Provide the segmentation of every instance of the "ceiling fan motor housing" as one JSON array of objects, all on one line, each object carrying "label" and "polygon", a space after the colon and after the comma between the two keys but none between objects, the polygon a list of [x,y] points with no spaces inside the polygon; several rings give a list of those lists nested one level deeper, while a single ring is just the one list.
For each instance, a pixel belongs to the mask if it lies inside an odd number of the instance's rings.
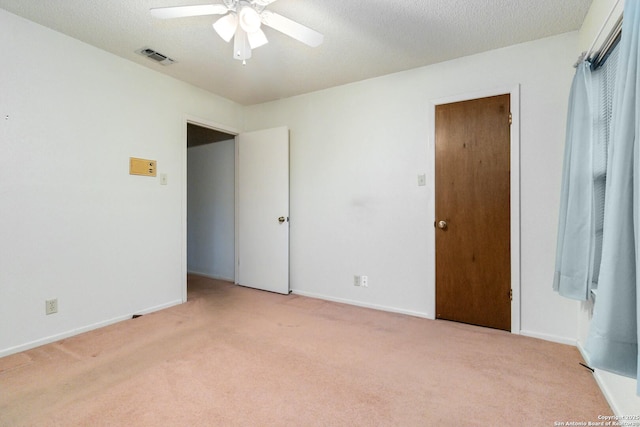
[{"label": "ceiling fan motor housing", "polygon": [[243,30],[248,33],[253,33],[260,29],[261,23],[261,18],[258,12],[252,7],[248,3],[242,2],[240,11],[238,15],[239,17],[239,23]]}]

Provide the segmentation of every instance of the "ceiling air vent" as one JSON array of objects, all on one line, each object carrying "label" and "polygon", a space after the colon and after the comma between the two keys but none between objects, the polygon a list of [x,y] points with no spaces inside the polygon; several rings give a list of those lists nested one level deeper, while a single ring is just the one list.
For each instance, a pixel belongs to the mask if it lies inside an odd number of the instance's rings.
[{"label": "ceiling air vent", "polygon": [[143,48],[136,51],[139,54],[147,57],[163,65],[168,65],[172,64],[176,61],[150,48]]}]

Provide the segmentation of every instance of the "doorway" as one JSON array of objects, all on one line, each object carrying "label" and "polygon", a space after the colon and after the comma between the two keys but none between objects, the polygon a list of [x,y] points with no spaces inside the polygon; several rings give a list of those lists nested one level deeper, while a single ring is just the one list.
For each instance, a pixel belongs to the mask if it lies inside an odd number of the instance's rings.
[{"label": "doorway", "polygon": [[[190,272],[232,281],[240,285],[287,294],[289,293],[288,235],[289,223],[288,201],[289,187],[288,171],[289,133],[288,128],[282,127],[242,133],[230,128],[187,116],[184,128],[182,220],[182,301],[187,302],[187,273]],[[189,150],[196,151],[203,147],[220,145],[228,139],[233,148],[233,155],[227,155],[219,168],[233,168],[233,180],[227,174],[225,190],[227,202],[222,204],[228,212],[226,226],[217,228],[233,234],[233,244],[227,243],[223,252],[227,257],[233,252],[233,274],[228,273],[224,275],[203,271],[188,264],[188,247],[197,254],[193,247],[194,238],[188,239],[189,233],[199,239],[204,232],[202,228],[188,229],[196,220],[192,214],[201,210],[188,209],[188,203],[195,204],[194,189],[202,184],[191,176],[191,189],[188,184],[193,165],[189,167]],[[204,135],[204,143],[188,143],[190,134],[195,137]],[[205,161],[202,174],[209,174],[217,170]],[[202,157],[200,153],[191,157],[202,163]],[[258,198],[265,201],[258,206],[252,206]],[[210,245],[218,243],[207,236]],[[278,231],[276,236],[272,230],[274,223]],[[230,194],[233,194],[233,203],[229,202]],[[258,282],[252,279],[260,276]],[[263,221],[268,217],[268,225]],[[219,141],[210,144],[215,138]],[[278,284],[272,287],[272,281]]]},{"label": "doorway", "polygon": [[[434,260],[435,280],[434,317],[506,330],[519,333],[519,136],[518,121],[519,89],[503,91],[500,95],[489,93],[440,101],[433,104],[434,136],[433,140],[435,177],[434,190],[434,203],[435,211],[434,234],[435,253]],[[511,111],[516,113],[512,124]]]},{"label": "doorway", "polygon": [[186,243],[187,273],[234,282],[235,276],[235,135],[221,130],[198,124],[186,122]]}]

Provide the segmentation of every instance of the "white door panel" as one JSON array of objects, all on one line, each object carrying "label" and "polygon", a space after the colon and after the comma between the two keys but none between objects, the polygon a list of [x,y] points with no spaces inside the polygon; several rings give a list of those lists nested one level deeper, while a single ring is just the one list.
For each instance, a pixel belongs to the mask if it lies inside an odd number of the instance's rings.
[{"label": "white door panel", "polygon": [[[239,261],[237,282],[241,285],[284,294],[289,294],[289,132],[287,127],[270,129],[240,134],[238,138],[238,254]],[[280,217],[284,218],[285,222],[279,222]]]}]

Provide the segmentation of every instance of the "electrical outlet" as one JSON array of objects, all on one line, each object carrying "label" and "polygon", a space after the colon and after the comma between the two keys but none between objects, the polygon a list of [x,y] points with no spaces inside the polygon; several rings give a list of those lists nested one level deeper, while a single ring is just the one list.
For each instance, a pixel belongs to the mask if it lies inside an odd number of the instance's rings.
[{"label": "electrical outlet", "polygon": [[366,276],[354,275],[354,286],[363,287],[368,287],[368,276]]},{"label": "electrical outlet", "polygon": [[45,301],[45,309],[46,315],[48,315],[53,314],[58,312],[58,304],[57,297],[56,299],[52,299],[48,300]]}]

